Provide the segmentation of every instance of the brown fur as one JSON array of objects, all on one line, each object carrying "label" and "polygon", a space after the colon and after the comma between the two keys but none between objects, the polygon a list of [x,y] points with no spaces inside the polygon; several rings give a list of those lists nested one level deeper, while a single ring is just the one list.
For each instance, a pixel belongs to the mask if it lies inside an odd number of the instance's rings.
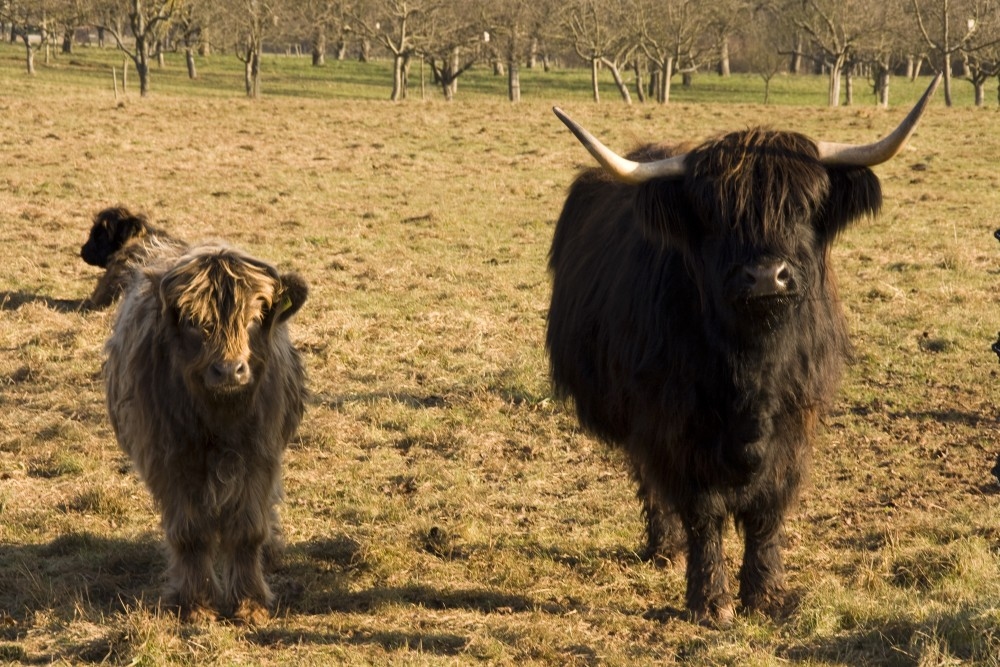
[{"label": "brown fur", "polygon": [[109,415],[117,438],[159,506],[169,554],[164,602],[177,607],[183,618],[194,620],[220,611],[248,623],[265,620],[273,597],[261,570],[264,550],[279,547],[276,505],[282,496],[281,463],[283,452],[302,418],[306,389],[300,356],[290,342],[286,321],[304,303],[308,287],[294,274],[279,275],[273,267],[226,245],[203,245],[163,253],[137,272],[120,305],[114,329],[106,344],[105,377]]},{"label": "brown fur", "polygon": [[143,264],[165,249],[182,248],[186,244],[173,238],[163,230],[150,225],[145,215],[132,213],[129,209],[122,207],[111,207],[99,211],[95,216],[87,241],[81,248],[81,257],[86,263],[106,269],[84,305],[89,308],[104,308],[111,305],[123,293],[135,267]]}]

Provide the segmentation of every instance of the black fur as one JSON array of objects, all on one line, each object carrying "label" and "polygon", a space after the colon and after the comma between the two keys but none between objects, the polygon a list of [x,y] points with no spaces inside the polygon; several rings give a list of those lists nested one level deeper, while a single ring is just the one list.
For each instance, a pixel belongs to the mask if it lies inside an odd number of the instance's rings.
[{"label": "black fur", "polygon": [[[880,210],[882,189],[869,169],[832,169],[818,164],[814,142],[794,133],[748,130],[710,141],[688,153],[686,177],[631,186],[614,182],[598,168],[584,171],[572,185],[556,227],[549,262],[554,284],[546,340],[556,392],[573,399],[583,427],[625,451],[632,465],[646,517],[648,554],[670,557],[678,545],[687,544],[687,603],[696,619],[725,624],[734,613],[722,552],[722,533],[730,515],[743,533],[747,549],[739,575],[741,600],[746,607],[776,613],[783,603],[784,581],[780,545],[783,520],[804,475],[818,417],[835,392],[849,341],[827,258],[831,241],[853,220]],[[789,293],[761,298],[750,295],[739,279],[746,267],[774,260],[785,261],[789,274]],[[647,160],[671,155],[669,147],[649,145],[633,152],[632,159]]]},{"label": "black fur", "polygon": [[85,305],[90,308],[102,308],[108,306],[123,293],[136,265],[144,263],[163,246],[184,247],[184,243],[174,239],[161,229],[151,226],[145,215],[133,213],[125,207],[104,208],[95,215],[88,239],[80,251],[81,258],[88,264],[106,269]]}]

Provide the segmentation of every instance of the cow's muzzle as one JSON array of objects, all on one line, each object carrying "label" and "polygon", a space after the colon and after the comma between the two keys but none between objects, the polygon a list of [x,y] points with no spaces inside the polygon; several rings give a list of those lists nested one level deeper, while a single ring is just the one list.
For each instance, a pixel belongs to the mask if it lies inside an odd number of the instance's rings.
[{"label": "cow's muzzle", "polygon": [[213,393],[224,394],[237,393],[248,386],[252,378],[250,366],[245,360],[226,360],[214,362],[204,371],[204,380],[206,388]]},{"label": "cow's muzzle", "polygon": [[767,259],[738,266],[730,274],[727,286],[727,290],[732,300],[737,301],[749,301],[761,299],[768,299],[794,296],[797,287],[793,269],[786,261],[778,259]]}]

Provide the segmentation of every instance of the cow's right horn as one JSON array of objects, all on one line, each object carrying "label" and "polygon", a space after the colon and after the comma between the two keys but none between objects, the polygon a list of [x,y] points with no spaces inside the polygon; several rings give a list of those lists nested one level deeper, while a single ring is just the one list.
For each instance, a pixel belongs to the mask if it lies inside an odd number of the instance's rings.
[{"label": "cow's right horn", "polygon": [[869,144],[861,145],[837,143],[820,141],[816,142],[820,163],[831,166],[845,166],[870,167],[886,162],[900,152],[915,129],[942,77],[939,73],[933,80],[923,95],[910,112],[893,132],[880,140]]},{"label": "cow's right horn", "polygon": [[655,178],[678,178],[684,176],[686,153],[653,162],[636,162],[620,156],[607,147],[586,130],[571,119],[558,107],[553,107],[553,111],[557,116],[573,133],[584,146],[605,169],[618,180],[630,184],[640,184]]}]

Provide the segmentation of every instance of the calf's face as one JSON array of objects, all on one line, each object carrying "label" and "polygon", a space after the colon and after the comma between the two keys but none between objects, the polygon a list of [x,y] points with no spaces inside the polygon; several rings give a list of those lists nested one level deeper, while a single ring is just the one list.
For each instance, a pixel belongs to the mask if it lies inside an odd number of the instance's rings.
[{"label": "calf's face", "polygon": [[268,362],[275,328],[294,314],[306,300],[307,288],[303,280],[294,274],[281,275],[271,266],[232,249],[226,248],[199,252],[185,257],[163,274],[151,274],[160,303],[166,341],[174,368],[182,376],[189,391],[211,404],[246,401],[253,393]]},{"label": "calf's face", "polygon": [[102,268],[106,268],[112,255],[123,247],[130,239],[144,235],[147,230],[147,223],[145,217],[133,214],[125,208],[117,207],[102,210],[96,215],[87,240],[81,248],[81,258],[88,264]]}]

